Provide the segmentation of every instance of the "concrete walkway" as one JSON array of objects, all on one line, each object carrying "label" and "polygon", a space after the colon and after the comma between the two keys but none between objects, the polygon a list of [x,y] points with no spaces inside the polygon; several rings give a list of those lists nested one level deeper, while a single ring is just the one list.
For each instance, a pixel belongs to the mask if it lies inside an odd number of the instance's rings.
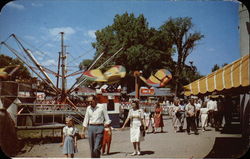
[{"label": "concrete walkway", "polygon": [[[168,132],[166,133],[146,134],[145,141],[141,142],[141,147],[142,155],[138,156],[132,156],[130,155],[133,151],[132,143],[130,143],[129,134],[129,128],[123,131],[113,131],[113,135],[111,147],[111,154],[101,156],[104,158],[171,158],[192,158],[217,157],[215,158],[224,157],[231,157],[233,158],[242,156],[242,153],[245,151],[240,143],[241,143],[241,134],[223,134],[214,130],[214,128],[208,127],[208,131],[203,132],[199,129],[199,135],[194,135],[192,132],[190,136],[185,132],[179,132],[175,133],[172,124],[171,119],[167,118],[168,119],[164,119],[165,125],[164,130]],[[30,150],[19,154],[15,157],[64,157],[61,150],[60,143],[52,143],[50,144],[46,144],[36,145]],[[77,158],[90,158],[88,139],[82,139],[78,141],[78,153],[74,156]],[[225,153],[221,151],[225,151]]]}]

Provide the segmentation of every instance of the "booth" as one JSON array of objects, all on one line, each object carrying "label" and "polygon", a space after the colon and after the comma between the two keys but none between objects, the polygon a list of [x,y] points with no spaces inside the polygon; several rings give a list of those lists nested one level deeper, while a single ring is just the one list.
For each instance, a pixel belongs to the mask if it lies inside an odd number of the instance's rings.
[{"label": "booth", "polygon": [[250,120],[250,65],[249,61],[250,57],[250,54],[247,54],[239,59],[208,75],[189,84],[184,87],[185,92],[183,93],[187,96],[196,95],[209,95],[215,92],[219,94],[234,95],[240,95],[240,115],[241,131],[243,136],[250,136],[250,126],[249,128]]},{"label": "booth", "polygon": [[107,109],[110,120],[112,121],[111,124],[112,127],[117,128],[121,127],[120,120],[120,109],[121,103],[120,99],[121,93],[121,89],[115,89],[111,91],[110,91],[106,88],[103,87],[99,90],[97,90],[97,96],[99,100],[100,103],[103,103],[106,108]]}]

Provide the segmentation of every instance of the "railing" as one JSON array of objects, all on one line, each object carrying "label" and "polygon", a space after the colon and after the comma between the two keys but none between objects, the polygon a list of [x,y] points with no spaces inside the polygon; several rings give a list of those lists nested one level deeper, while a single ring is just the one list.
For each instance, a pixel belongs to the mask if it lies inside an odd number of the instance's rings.
[{"label": "railing", "polygon": [[[18,110],[17,117],[24,116],[31,116],[33,120],[35,118],[33,117],[41,116],[41,122],[39,123],[34,122],[35,124],[39,124],[43,125],[44,123],[44,117],[47,116],[52,115],[52,123],[56,122],[55,121],[55,116],[61,115],[62,118],[61,123],[64,123],[64,118],[67,116],[71,116],[76,123],[81,124],[84,118],[85,110],[87,108],[75,108],[70,106],[66,104],[27,104],[23,103],[21,104],[17,104],[18,106]],[[75,115],[79,116],[82,120],[82,121],[73,116]]]}]

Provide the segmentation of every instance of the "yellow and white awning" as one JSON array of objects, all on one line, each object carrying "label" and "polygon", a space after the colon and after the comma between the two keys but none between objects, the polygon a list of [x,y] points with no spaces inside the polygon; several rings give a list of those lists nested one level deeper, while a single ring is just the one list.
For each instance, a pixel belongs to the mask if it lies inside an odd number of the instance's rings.
[{"label": "yellow and white awning", "polygon": [[209,93],[216,91],[221,91],[225,89],[228,89],[240,87],[240,86],[245,87],[250,85],[250,75],[249,71],[250,71],[249,67],[250,63],[249,64],[250,54],[248,54],[246,55],[230,64],[229,64],[218,70],[189,84],[185,86],[184,87],[185,92],[184,93],[186,96],[202,94]]}]

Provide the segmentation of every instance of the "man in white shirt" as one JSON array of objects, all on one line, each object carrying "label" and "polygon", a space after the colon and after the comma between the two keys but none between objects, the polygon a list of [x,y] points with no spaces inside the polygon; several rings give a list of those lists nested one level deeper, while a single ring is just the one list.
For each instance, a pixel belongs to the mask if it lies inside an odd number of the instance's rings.
[{"label": "man in white shirt", "polygon": [[90,106],[87,107],[86,112],[83,123],[83,131],[82,138],[86,137],[85,136],[85,131],[88,126],[88,135],[91,153],[91,158],[100,158],[101,151],[102,145],[102,141],[103,137],[104,127],[108,127],[111,122],[111,120],[110,120],[106,109],[103,104],[98,103],[97,98],[96,96],[90,96],[88,99]]},{"label": "man in white shirt", "polygon": [[186,114],[187,129],[186,129],[189,136],[190,134],[190,128],[193,128],[195,133],[195,135],[196,135],[200,134],[198,132],[198,130],[195,123],[195,112],[196,112],[194,103],[194,99],[190,99],[188,104],[187,104],[185,108]]},{"label": "man in white shirt", "polygon": [[214,99],[210,97],[210,99],[207,103],[207,107],[209,111],[208,114],[208,123],[210,123],[213,128],[214,126],[214,121],[215,123],[214,118],[214,111],[217,111],[217,103]]},{"label": "man in white shirt", "polygon": [[196,125],[198,129],[199,127],[200,115],[200,111],[201,105],[198,99],[195,99],[195,107],[196,113],[195,111],[196,115],[195,118],[196,118],[195,122],[196,120]]}]

